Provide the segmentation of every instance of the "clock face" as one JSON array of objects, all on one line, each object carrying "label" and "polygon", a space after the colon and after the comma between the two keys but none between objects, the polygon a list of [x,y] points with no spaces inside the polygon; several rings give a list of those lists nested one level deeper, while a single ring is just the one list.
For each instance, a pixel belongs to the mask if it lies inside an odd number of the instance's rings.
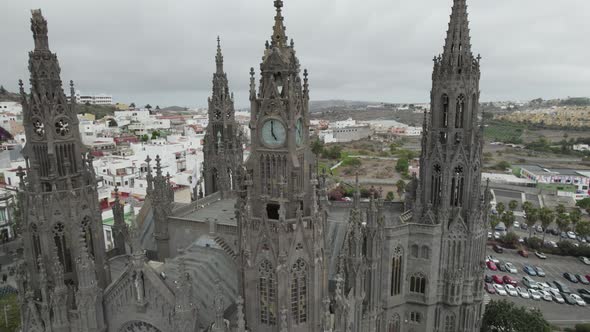
[{"label": "clock face", "polygon": [[300,146],[303,142],[303,120],[300,118],[299,118],[296,123],[296,142],[297,146]]},{"label": "clock face", "polygon": [[285,143],[286,139],[286,129],[282,122],[276,119],[270,119],[265,122],[262,128],[262,139],[265,144],[270,147],[277,147],[281,146]]}]

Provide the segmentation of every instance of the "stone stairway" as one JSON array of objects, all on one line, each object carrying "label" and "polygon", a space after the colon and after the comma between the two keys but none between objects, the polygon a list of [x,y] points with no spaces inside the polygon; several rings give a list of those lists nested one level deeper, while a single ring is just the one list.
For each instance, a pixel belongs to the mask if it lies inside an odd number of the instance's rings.
[{"label": "stone stairway", "polygon": [[234,251],[226,242],[222,237],[218,236],[214,238],[214,240],[235,262],[236,260],[238,255]]}]

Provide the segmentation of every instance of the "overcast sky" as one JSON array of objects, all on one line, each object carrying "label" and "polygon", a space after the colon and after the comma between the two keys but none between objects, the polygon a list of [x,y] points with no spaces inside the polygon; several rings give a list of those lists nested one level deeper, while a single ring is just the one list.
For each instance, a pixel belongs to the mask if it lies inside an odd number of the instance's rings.
[{"label": "overcast sky", "polygon": [[[31,8],[41,8],[49,24],[50,49],[58,54],[64,83],[72,79],[83,93],[109,93],[119,102],[159,105],[206,106],[206,98],[210,94],[217,34],[221,36],[226,70],[239,107],[248,106],[247,93],[250,67],[258,68],[266,41],[271,34],[274,14],[273,0],[17,0],[3,0],[0,6],[0,37],[2,41],[0,83],[15,92],[19,77],[28,80],[27,63],[33,44],[29,21]],[[425,102],[429,100],[433,56],[441,52],[453,0],[285,0],[284,14],[288,37],[293,38],[302,67],[309,69],[312,100],[339,99],[396,102]],[[482,100],[531,99],[590,95],[590,20],[590,0],[468,0],[473,51],[482,55]]]}]

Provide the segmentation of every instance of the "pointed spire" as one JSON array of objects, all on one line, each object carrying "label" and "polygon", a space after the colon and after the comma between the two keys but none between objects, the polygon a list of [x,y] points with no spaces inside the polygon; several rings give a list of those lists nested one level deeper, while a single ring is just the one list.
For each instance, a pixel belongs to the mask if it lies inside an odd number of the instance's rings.
[{"label": "pointed spire", "polygon": [[282,15],[283,0],[275,0],[274,5],[276,9],[275,24],[273,28],[273,35],[271,38],[271,46],[281,48],[287,46],[288,40],[285,32],[286,30],[284,23],[284,18]]},{"label": "pointed spire", "polygon": [[31,29],[33,33],[35,45],[35,51],[49,51],[48,38],[48,33],[47,22],[43,16],[40,9],[31,10],[32,15],[31,22]]},{"label": "pointed spire", "polygon": [[471,55],[471,48],[469,32],[469,24],[467,10],[466,0],[454,0],[444,51],[443,58],[444,62],[449,63],[453,66],[457,66],[470,65],[470,63],[465,61],[465,60],[469,61],[467,57]]},{"label": "pointed spire", "polygon": [[221,75],[224,74],[223,66],[223,62],[224,60],[221,48],[220,42],[220,38],[218,35],[217,40],[217,50],[216,59],[217,71],[216,73]]}]

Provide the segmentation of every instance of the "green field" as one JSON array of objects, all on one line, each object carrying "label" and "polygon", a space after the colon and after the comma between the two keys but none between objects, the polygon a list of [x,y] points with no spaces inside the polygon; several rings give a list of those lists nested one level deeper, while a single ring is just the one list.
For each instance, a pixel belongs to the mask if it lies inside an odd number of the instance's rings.
[{"label": "green field", "polygon": [[507,122],[503,121],[491,120],[486,125],[484,131],[484,135],[487,141],[498,141],[508,143],[522,144],[523,136],[526,130],[526,126],[522,124]]}]

